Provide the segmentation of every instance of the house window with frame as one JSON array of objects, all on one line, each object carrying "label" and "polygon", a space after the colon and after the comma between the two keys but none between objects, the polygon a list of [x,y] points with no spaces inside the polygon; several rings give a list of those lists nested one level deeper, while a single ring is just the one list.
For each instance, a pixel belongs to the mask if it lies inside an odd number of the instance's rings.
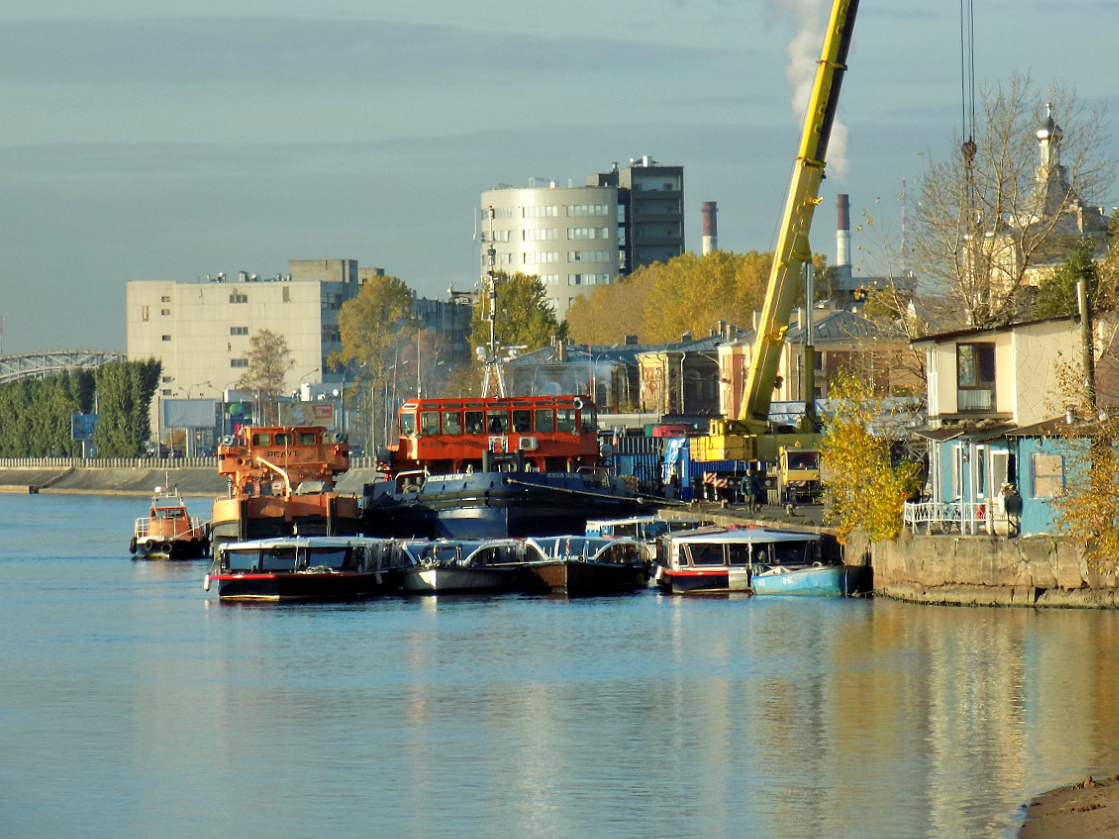
[{"label": "house window with frame", "polygon": [[1065,467],[1063,455],[1057,454],[1035,452],[1031,454],[1032,498],[1054,498],[1063,495],[1065,487]]},{"label": "house window with frame", "polygon": [[956,351],[957,365],[957,406],[959,412],[976,412],[991,411],[995,409],[995,345],[991,343],[969,343],[957,345]]}]

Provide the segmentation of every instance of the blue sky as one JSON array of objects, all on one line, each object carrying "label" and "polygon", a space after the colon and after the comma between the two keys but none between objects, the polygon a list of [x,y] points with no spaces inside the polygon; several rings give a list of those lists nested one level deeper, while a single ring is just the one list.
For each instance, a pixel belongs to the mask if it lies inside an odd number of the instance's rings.
[{"label": "blue sky", "polygon": [[[125,348],[125,282],[140,279],[192,280],[220,272],[281,273],[290,259],[347,258],[382,267],[428,297],[472,285],[479,271],[473,220],[479,193],[500,182],[523,186],[531,176],[583,183],[587,174],[647,154],[662,163],[684,165],[688,247],[699,249],[701,201],[719,203],[719,246],[735,251],[771,250],[800,131],[786,49],[806,26],[822,27],[830,4],[816,0],[492,0],[482,5],[450,0],[298,3],[288,0],[199,0],[156,4],[132,0],[5,0],[0,9],[0,311],[3,354],[67,348]],[[835,194],[850,193],[854,222],[865,209],[878,218],[873,235],[855,233],[854,256],[900,234],[898,200],[903,176],[913,189],[928,157],[952,154],[960,128],[959,2],[862,0],[839,115],[848,132],[843,167],[834,155],[813,230],[813,249],[834,256]],[[1073,84],[1083,104],[1108,106],[1114,155],[1119,88],[1114,40],[1119,28],[1119,0],[975,0],[976,72],[981,84],[1028,72],[1037,86]],[[1119,205],[1119,195],[1097,197],[1097,202]]]}]

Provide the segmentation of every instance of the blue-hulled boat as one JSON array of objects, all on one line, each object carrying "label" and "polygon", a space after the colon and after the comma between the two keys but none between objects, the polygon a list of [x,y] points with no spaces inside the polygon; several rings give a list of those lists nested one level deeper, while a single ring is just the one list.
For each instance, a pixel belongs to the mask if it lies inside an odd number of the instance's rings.
[{"label": "blue-hulled boat", "polygon": [[792,595],[839,596],[858,593],[859,570],[842,565],[815,564],[802,566],[789,566],[777,565],[755,570],[752,579],[753,592],[758,595],[769,595],[773,594]]}]

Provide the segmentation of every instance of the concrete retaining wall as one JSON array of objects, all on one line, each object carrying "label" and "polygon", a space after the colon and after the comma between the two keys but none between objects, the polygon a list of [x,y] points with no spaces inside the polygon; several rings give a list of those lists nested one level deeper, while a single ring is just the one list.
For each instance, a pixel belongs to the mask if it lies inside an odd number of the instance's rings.
[{"label": "concrete retaining wall", "polygon": [[1115,573],[1103,576],[1091,571],[1076,548],[1067,541],[1045,536],[1010,539],[995,537],[968,537],[947,535],[913,536],[904,535],[897,542],[875,544],[870,548],[875,594],[915,602],[960,605],[980,605],[1119,608],[1119,582]]}]

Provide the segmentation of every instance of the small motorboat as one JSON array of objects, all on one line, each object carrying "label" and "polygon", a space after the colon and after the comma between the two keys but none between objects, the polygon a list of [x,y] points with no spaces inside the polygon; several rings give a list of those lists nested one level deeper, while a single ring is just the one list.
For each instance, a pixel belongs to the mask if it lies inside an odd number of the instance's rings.
[{"label": "small motorboat", "polygon": [[399,543],[401,552],[407,558],[408,566],[403,569],[403,590],[407,593],[493,592],[522,590],[525,581],[524,542],[511,539],[477,540],[441,539],[437,540],[403,540]]},{"label": "small motorboat", "polygon": [[646,586],[649,578],[649,568],[642,541],[634,538],[621,537],[559,536],[529,539],[526,543],[530,556],[534,551],[538,556],[526,560],[526,569],[543,589],[573,595],[594,595],[628,591]]},{"label": "small motorboat", "polygon": [[673,535],[668,538],[665,559],[655,567],[654,580],[661,590],[669,594],[747,592],[752,591],[752,576],[757,566],[773,564],[810,564],[818,558],[820,550],[820,536],[810,533],[780,530],[752,526],[739,528],[705,528]]},{"label": "small motorboat", "polygon": [[850,569],[843,565],[826,565],[818,562],[810,565],[789,566],[777,565],[755,569],[753,576],[753,588],[756,595],[780,594],[793,595],[841,596],[856,593],[855,576]]},{"label": "small motorboat", "polygon": [[311,536],[278,538],[222,543],[216,547],[213,565],[204,582],[204,591],[214,593],[221,600],[264,601],[357,599],[399,591],[400,584],[400,557],[392,540],[363,537],[338,537]]},{"label": "small motorboat", "polygon": [[208,557],[210,547],[210,524],[199,517],[191,516],[179,491],[168,487],[156,487],[150,507],[148,516],[136,519],[129,549],[134,559],[195,559]]}]

